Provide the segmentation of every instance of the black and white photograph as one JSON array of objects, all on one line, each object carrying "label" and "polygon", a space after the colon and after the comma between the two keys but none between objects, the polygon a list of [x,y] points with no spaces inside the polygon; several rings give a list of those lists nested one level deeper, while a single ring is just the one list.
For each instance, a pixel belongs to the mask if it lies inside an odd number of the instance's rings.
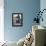
[{"label": "black and white photograph", "polygon": [[22,26],[23,24],[23,14],[21,13],[12,13],[12,26]]}]

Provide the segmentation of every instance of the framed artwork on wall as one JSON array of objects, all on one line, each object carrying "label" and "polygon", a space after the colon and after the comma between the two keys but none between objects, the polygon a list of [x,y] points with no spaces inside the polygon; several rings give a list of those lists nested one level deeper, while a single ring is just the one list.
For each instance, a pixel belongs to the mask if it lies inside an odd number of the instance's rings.
[{"label": "framed artwork on wall", "polygon": [[19,27],[19,26],[23,26],[23,14],[21,13],[12,13],[12,26]]}]

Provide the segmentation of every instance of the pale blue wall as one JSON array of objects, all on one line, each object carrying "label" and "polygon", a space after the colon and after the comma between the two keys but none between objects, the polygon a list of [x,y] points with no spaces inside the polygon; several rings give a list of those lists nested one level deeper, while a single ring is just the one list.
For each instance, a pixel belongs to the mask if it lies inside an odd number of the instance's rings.
[{"label": "pale blue wall", "polygon": [[[4,12],[4,21],[5,19],[4,23],[5,29],[4,28],[5,33],[4,31],[5,39],[5,40],[10,41],[17,41],[21,38],[25,36],[31,29],[32,25],[32,19],[36,16],[35,12],[36,13],[39,8],[40,10],[40,1],[38,0],[4,0],[5,4],[4,2],[5,7]],[[23,26],[21,27],[12,27],[12,13],[17,13],[15,12],[23,13]]]},{"label": "pale blue wall", "polygon": [[[45,10],[42,16],[43,18],[43,23],[41,20],[40,25],[41,25],[45,27],[46,27],[46,12]],[[41,0],[40,3],[40,10],[46,9],[46,0]],[[46,41],[45,39],[45,43],[46,45]],[[46,36],[46,35],[45,34],[45,36]],[[46,40],[46,37],[45,38]]]},{"label": "pale blue wall", "polygon": [[[43,12],[42,18],[43,16],[43,23],[41,20],[40,25],[41,25],[46,27],[46,10]],[[41,0],[40,3],[40,10],[43,11],[41,10],[46,9],[46,4],[46,0]]]}]

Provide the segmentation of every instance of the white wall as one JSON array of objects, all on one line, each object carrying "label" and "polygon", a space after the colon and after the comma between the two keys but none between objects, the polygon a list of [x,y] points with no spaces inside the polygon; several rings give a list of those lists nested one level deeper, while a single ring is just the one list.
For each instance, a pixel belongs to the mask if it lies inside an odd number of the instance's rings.
[{"label": "white wall", "polygon": [[4,41],[4,0],[0,0],[0,42]]}]

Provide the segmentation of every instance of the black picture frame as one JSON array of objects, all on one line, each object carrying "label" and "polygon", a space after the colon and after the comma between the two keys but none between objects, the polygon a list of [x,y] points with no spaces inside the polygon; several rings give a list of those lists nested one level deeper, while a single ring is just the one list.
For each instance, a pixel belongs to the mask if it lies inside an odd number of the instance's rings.
[{"label": "black picture frame", "polygon": [[12,13],[12,26],[17,27],[23,26],[23,13]]}]

